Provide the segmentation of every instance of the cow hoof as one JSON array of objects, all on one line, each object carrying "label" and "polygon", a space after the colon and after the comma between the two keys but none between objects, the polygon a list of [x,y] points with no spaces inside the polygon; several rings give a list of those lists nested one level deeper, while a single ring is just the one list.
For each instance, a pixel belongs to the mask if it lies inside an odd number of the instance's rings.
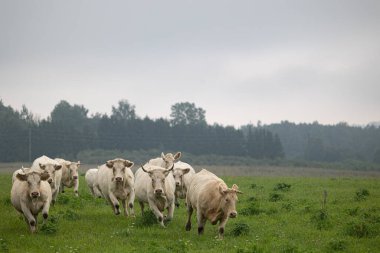
[{"label": "cow hoof", "polygon": [[129,208],[133,209],[132,208],[135,206],[131,203],[129,203]]},{"label": "cow hoof", "polygon": [[198,227],[198,235],[204,234],[203,233],[204,231],[204,227]]},{"label": "cow hoof", "polygon": [[43,218],[46,219],[48,218],[48,213],[43,213]]},{"label": "cow hoof", "polygon": [[186,231],[190,231],[191,229],[191,223],[187,223],[186,226]]},{"label": "cow hoof", "polygon": [[178,209],[180,205],[181,204],[177,203],[175,205]]},{"label": "cow hoof", "polygon": [[36,225],[36,222],[33,220],[29,222],[30,226],[33,227]]},{"label": "cow hoof", "polygon": [[161,217],[158,217],[158,221],[161,223],[163,221],[163,217],[159,216]]}]

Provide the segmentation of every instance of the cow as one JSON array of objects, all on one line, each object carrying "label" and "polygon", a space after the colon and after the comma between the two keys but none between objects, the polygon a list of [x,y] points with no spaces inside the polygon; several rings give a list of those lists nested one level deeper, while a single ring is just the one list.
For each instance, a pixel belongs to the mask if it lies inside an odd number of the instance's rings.
[{"label": "cow", "polygon": [[11,195],[11,202],[15,209],[24,216],[25,220],[27,223],[32,234],[36,231],[37,227],[37,220],[38,214],[42,211],[43,218],[45,223],[48,217],[49,210],[52,196],[51,187],[47,181],[50,177],[49,173],[40,169],[33,169],[25,168],[16,174],[16,178],[12,184]]},{"label": "cow", "polygon": [[80,166],[80,161],[76,162],[74,162],[68,161],[60,158],[56,158],[54,159],[62,165],[62,176],[60,188],[61,188],[61,192],[64,193],[64,187],[72,188],[73,186],[75,196],[79,197],[78,191],[79,185],[79,181],[78,170]]},{"label": "cow", "polygon": [[101,192],[100,191],[96,185],[97,174],[98,172],[98,168],[92,168],[88,170],[87,171],[85,175],[85,179],[88,186],[90,190],[92,195],[95,197],[101,198],[102,196]]},{"label": "cow", "polygon": [[243,193],[238,190],[238,187],[235,183],[232,188],[228,188],[224,181],[216,176],[216,175],[204,169],[193,176],[187,192],[186,200],[187,204],[188,220],[186,226],[186,231],[191,231],[191,218],[194,208],[197,212],[198,232],[199,235],[203,234],[205,224],[208,219],[213,226],[219,222],[219,239],[223,238],[225,226],[229,218],[237,218],[237,213],[236,209],[237,193]]},{"label": "cow", "polygon": [[189,164],[179,161],[174,164],[173,176],[175,181],[175,187],[176,185],[175,192],[175,203],[176,207],[179,207],[179,199],[185,199],[186,197],[186,193],[192,177],[195,173],[195,170]]},{"label": "cow", "polygon": [[168,153],[166,155],[163,153],[161,153],[161,157],[156,158],[149,160],[149,164],[156,166],[159,166],[163,168],[168,169],[172,167],[174,163],[178,161],[181,156],[181,152],[177,152],[176,154]]},{"label": "cow", "polygon": [[[174,165],[168,170],[159,166],[151,165],[148,161],[148,163],[138,169],[135,174],[136,177],[135,182],[135,186],[136,196],[139,202],[141,208],[142,216],[144,212],[144,203],[148,203],[151,210],[152,210],[161,226],[165,228],[164,221],[168,221],[172,220],[174,212],[174,200],[175,184],[174,179],[170,172],[174,169]],[[166,208],[168,211],[167,217],[164,217],[163,212]]]},{"label": "cow", "polygon": [[57,198],[60,188],[60,181],[62,170],[61,172],[62,165],[61,165],[56,161],[44,155],[40,157],[35,159],[32,164],[31,169],[35,170],[40,169],[47,171],[49,175],[47,182],[51,185],[52,199],[53,206]]},{"label": "cow", "polygon": [[[128,209],[129,208],[131,216],[134,216],[134,201],[135,197],[134,180],[134,176],[130,168],[135,164],[132,161],[119,158],[108,161],[104,164],[100,166],[97,174],[95,186],[99,189],[104,197],[111,205],[115,214],[118,215],[120,214],[119,205],[119,200],[121,200],[124,210],[125,217],[129,215]],[[127,206],[128,201],[128,207]]]}]

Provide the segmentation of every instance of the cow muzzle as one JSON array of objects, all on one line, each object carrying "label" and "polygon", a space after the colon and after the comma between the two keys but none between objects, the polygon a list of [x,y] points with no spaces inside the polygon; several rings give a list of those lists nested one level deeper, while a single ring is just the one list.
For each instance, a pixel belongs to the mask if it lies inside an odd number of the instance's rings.
[{"label": "cow muzzle", "polygon": [[78,179],[78,176],[73,176],[73,179],[76,180]]},{"label": "cow muzzle", "polygon": [[230,213],[229,216],[231,218],[236,218],[237,217],[237,213],[238,212],[234,211]]},{"label": "cow muzzle", "polygon": [[180,183],[178,182],[176,182],[176,187],[180,187]]},{"label": "cow muzzle", "polygon": [[161,196],[163,192],[163,190],[161,189],[157,189],[154,191],[156,195]]},{"label": "cow muzzle", "polygon": [[52,178],[49,178],[48,181],[49,185],[50,184],[53,182]]},{"label": "cow muzzle", "polygon": [[115,177],[115,181],[118,182],[122,182],[123,180],[123,178],[121,177]]},{"label": "cow muzzle", "polygon": [[40,195],[40,193],[38,192],[32,192],[31,195],[32,198],[38,198]]}]

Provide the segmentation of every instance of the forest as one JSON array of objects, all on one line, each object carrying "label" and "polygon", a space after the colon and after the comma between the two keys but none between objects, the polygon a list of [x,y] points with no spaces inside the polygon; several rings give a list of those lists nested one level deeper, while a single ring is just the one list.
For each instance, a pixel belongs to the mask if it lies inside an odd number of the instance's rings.
[{"label": "forest", "polygon": [[275,159],[320,162],[360,161],[369,163],[380,164],[380,128],[373,125],[361,126],[351,126],[344,122],[334,125],[322,125],[317,122],[309,123],[294,123],[286,121],[264,125],[259,120],[257,124],[247,124],[239,128],[217,124],[209,125],[206,120],[206,111],[193,103],[182,102],[172,105],[170,117],[154,119],[136,115],[135,106],[124,99],[114,106],[110,115],[97,113],[90,115],[88,110],[83,105],[71,104],[63,100],[58,103],[46,119],[40,119],[24,105],[20,111],[6,105],[0,99],[0,162],[30,161],[43,154],[53,157],[61,156],[75,159],[79,152],[91,150],[113,150],[128,151],[143,150],[182,151],[194,155],[211,155],[242,157],[271,160]]}]

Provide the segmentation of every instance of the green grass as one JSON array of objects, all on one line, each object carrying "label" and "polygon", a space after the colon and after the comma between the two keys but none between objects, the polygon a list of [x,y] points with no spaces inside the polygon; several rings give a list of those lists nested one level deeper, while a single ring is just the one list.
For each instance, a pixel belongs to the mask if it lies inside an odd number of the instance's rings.
[{"label": "green grass", "polygon": [[[235,182],[244,194],[240,195],[237,205],[238,217],[227,222],[224,241],[217,239],[218,232],[217,227],[207,222],[204,235],[198,237],[195,214],[193,216],[193,229],[189,232],[184,231],[187,217],[183,199],[179,209],[175,210],[174,218],[165,229],[153,222],[149,213],[145,213],[142,219],[139,204],[135,203],[136,218],[114,215],[109,205],[102,199],[93,199],[85,185],[84,178],[80,176],[80,198],[75,198],[72,189],[68,189],[64,194],[59,195],[56,205],[51,207],[49,222],[43,227],[40,223],[37,234],[30,234],[25,223],[11,205],[9,198],[11,186],[11,174],[0,174],[0,252],[178,252],[341,252],[380,252],[380,179],[336,178],[239,177],[224,177],[226,183],[230,186]],[[322,208],[323,190],[327,190],[327,204]],[[292,185],[285,191],[277,190],[279,186]]]}]

